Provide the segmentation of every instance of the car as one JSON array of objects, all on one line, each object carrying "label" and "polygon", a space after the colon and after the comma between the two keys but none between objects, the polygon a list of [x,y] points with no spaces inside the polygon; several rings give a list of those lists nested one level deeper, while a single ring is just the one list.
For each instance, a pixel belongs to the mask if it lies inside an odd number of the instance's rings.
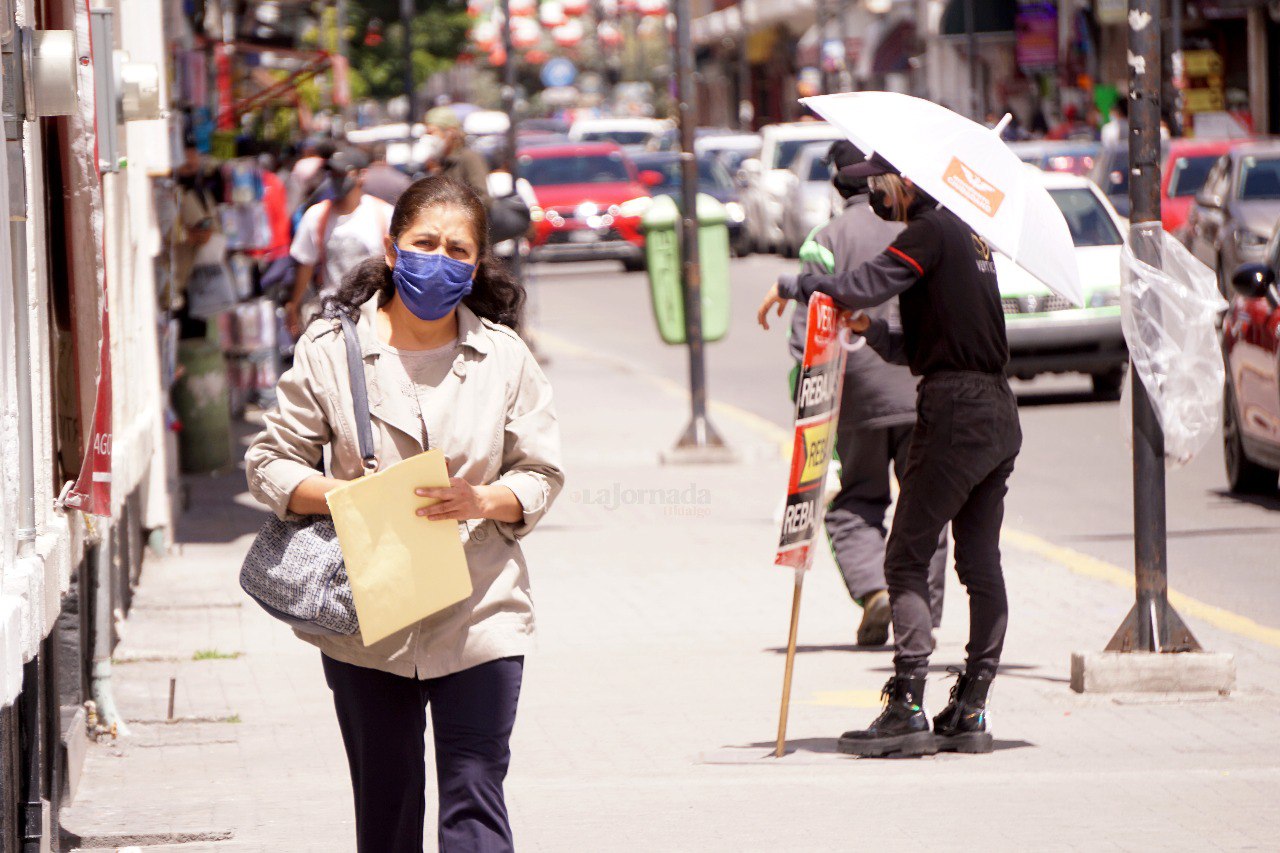
[{"label": "car", "polygon": [[1228,296],[1230,273],[1242,264],[1263,261],[1268,238],[1280,216],[1280,141],[1259,142],[1255,141],[1233,147],[1212,166],[1200,191],[1196,194],[1181,235],[1184,244],[1204,263],[1218,272],[1219,288],[1224,296]]},{"label": "car", "polygon": [[807,144],[797,155],[790,170],[793,177],[789,184],[783,206],[783,253],[789,257],[795,257],[812,230],[829,222],[834,212],[836,193],[831,182],[832,174],[826,159],[830,146],[827,142]]},{"label": "car", "polygon": [[[697,155],[698,183],[698,192],[713,197],[724,205],[731,248],[737,253],[741,245],[744,215],[737,187],[719,160],[712,154]],[[633,159],[642,179],[654,196],[667,195],[680,202],[682,182],[681,157],[678,152],[658,152],[636,155]]]},{"label": "car", "polygon": [[1085,177],[1091,173],[1100,148],[1099,143],[1091,141],[1071,140],[1057,141],[1043,140],[1011,142],[1008,147],[1024,162],[1034,165],[1044,171],[1064,172]]},{"label": "car", "polygon": [[1171,140],[1164,162],[1161,180],[1161,216],[1164,229],[1175,234],[1184,226],[1195,195],[1202,189],[1210,171],[1222,155],[1237,145],[1242,144],[1243,140],[1190,138]]},{"label": "car", "polygon": [[1273,230],[1261,261],[1244,264],[1233,273],[1230,306],[1222,325],[1222,345],[1226,366],[1223,421],[1224,461],[1229,489],[1235,493],[1275,493],[1280,468],[1280,296],[1276,284],[1280,266],[1280,231],[1279,227]]},{"label": "car", "polygon": [[1003,255],[996,255],[996,266],[1010,352],[1009,375],[1026,380],[1043,373],[1078,372],[1090,375],[1095,394],[1114,397],[1121,387],[1128,358],[1120,318],[1120,253],[1124,243],[1123,220],[1093,181],[1071,174],[1036,172],[1042,184],[1064,215],[1073,240],[1085,305],[1077,309]]},{"label": "car", "polygon": [[1122,216],[1128,218],[1130,210],[1129,189],[1129,169],[1128,146],[1124,144],[1104,145],[1098,151],[1089,177],[1100,189],[1117,212]]},{"label": "car", "polygon": [[651,118],[584,118],[575,121],[569,130],[569,140],[575,142],[611,142],[630,152],[651,150],[673,126],[669,121]]},{"label": "car", "polygon": [[534,234],[530,242],[531,260],[544,262],[561,261],[618,260],[630,272],[644,269],[644,240],[639,220],[650,200],[650,193],[641,181],[634,164],[620,147],[613,143],[594,142],[536,147],[521,150],[519,156],[520,175],[528,181],[537,199],[537,205],[531,212]]},{"label": "car", "polygon": [[743,188],[742,197],[746,218],[746,241],[753,250],[767,252],[777,251],[784,246],[785,240],[782,228],[782,217],[789,180],[789,168],[802,148],[811,143],[824,142],[828,145],[845,136],[829,123],[812,121],[769,125],[762,128],[760,156],[742,161],[739,176]]},{"label": "car", "polygon": [[695,152],[700,155],[709,154],[716,157],[735,180],[745,159],[759,158],[762,142],[760,134],[736,132],[708,135],[699,135],[695,140]]}]

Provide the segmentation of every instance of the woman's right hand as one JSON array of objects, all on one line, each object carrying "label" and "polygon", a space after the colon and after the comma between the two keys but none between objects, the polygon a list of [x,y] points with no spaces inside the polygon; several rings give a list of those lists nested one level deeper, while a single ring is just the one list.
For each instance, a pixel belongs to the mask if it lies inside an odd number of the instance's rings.
[{"label": "woman's right hand", "polygon": [[284,306],[286,328],[292,338],[296,340],[301,337],[302,330],[301,317],[301,306],[300,302],[290,300]]}]

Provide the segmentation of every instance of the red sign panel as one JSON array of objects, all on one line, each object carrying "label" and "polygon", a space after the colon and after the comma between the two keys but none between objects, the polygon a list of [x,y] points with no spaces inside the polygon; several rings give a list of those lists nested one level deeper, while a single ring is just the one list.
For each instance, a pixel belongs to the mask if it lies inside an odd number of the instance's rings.
[{"label": "red sign panel", "polygon": [[59,498],[62,505],[88,514],[111,517],[112,383],[110,348],[109,315],[104,304],[101,326],[100,364],[93,418],[93,428],[90,446],[85,454],[77,481]]},{"label": "red sign panel", "polygon": [[796,418],[788,493],[776,563],[799,570],[807,569],[812,562],[812,544],[821,529],[826,507],[824,489],[836,439],[836,430],[846,355],[838,340],[838,311],[830,297],[816,293],[809,301],[806,342],[803,363],[796,390]]}]

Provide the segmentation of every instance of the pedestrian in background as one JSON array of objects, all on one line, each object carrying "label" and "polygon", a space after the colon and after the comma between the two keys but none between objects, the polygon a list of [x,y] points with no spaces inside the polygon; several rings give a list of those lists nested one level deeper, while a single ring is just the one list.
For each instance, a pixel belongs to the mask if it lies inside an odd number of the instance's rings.
[{"label": "pedestrian in background", "polygon": [[[824,521],[834,557],[851,597],[864,611],[856,636],[859,646],[882,646],[889,640],[890,606],[884,567],[887,510],[892,502],[889,467],[901,486],[916,415],[915,404],[918,380],[907,367],[888,363],[865,344],[847,355],[837,430],[836,451],[840,467],[840,490],[830,501]],[[848,177],[841,171],[865,161],[865,155],[846,139],[833,142],[826,159],[834,172],[833,183],[846,205],[836,217],[810,235],[799,251],[803,272],[826,275],[855,269],[884,251],[903,229],[902,223],[882,220],[870,207],[866,177]],[[944,529],[929,568],[930,609],[935,630],[941,622],[948,543]],[[803,302],[794,310],[788,348],[798,363],[802,362],[808,314]],[[898,300],[894,298],[867,310],[868,316],[899,328]]]},{"label": "pedestrian in background", "polygon": [[[329,513],[324,495],[362,472],[350,397],[340,312],[356,319],[365,368],[379,468],[438,447],[448,460],[450,486],[404,494],[405,503],[420,504],[425,496],[442,501],[417,513],[428,519],[457,519],[474,591],[469,599],[366,648],[360,637],[298,635],[319,647],[350,763],[359,853],[419,853],[423,850],[426,712],[431,712],[439,803],[438,848],[447,853],[493,853],[514,850],[503,790],[526,652],[534,631],[533,605],[520,541],[538,523],[562,487],[559,436],[549,382],[514,331],[525,291],[490,252],[485,210],[474,192],[452,180],[428,177],[412,185],[396,206],[382,256],[366,260],[348,277],[297,346],[293,367],[279,381],[280,408],[268,413],[245,458],[250,491],[282,518]],[[331,477],[317,473],[325,443],[330,445]],[[379,307],[371,316],[360,309],[371,300]]]},{"label": "pedestrian in background", "polygon": [[457,180],[473,190],[487,209],[490,205],[487,180],[489,170],[484,158],[478,153],[466,147],[462,124],[455,111],[449,106],[438,106],[425,113],[426,132],[438,140],[439,152],[432,174]]},{"label": "pedestrian in background", "polygon": [[[917,399],[917,419],[885,558],[894,632],[895,672],[884,687],[885,709],[867,729],[846,732],[837,743],[842,752],[868,756],[933,754],[937,749],[990,753],[994,742],[987,728],[986,703],[1002,651],[1008,615],[999,548],[1004,496],[1022,440],[1017,405],[1004,373],[1009,357],[1001,299],[991,249],[970,227],[878,157],[844,171],[848,177],[872,177],[870,204],[881,217],[907,224],[887,250],[857,268],[826,276],[812,273],[783,276],[762,302],[757,318],[766,329],[769,311],[781,312],[787,300],[807,301],[814,292],[828,293],[841,309],[860,312],[899,296],[902,330],[892,329],[887,320],[858,313],[847,324],[888,361],[907,364],[922,379]],[[970,628],[966,667],[953,688],[949,705],[934,718],[932,731],[922,703],[932,645],[928,573],[942,530],[950,521],[955,539],[955,569],[970,598]]]},{"label": "pedestrian in background", "polygon": [[297,266],[291,295],[284,307],[288,331],[295,339],[319,311],[324,298],[335,294],[347,275],[362,261],[382,251],[394,208],[384,201],[363,192],[364,170],[369,163],[359,151],[351,150],[334,154],[327,163],[326,169],[334,197],[314,204],[303,214],[289,251]]},{"label": "pedestrian in background", "polygon": [[413,182],[409,176],[387,162],[387,145],[380,142],[369,146],[366,153],[369,159],[369,164],[364,177],[364,192],[375,197],[394,205],[402,194]]},{"label": "pedestrian in background", "polygon": [[175,170],[178,200],[177,213],[168,240],[173,250],[172,286],[166,306],[174,312],[179,324],[179,337],[183,339],[204,338],[208,333],[208,324],[216,315],[233,307],[236,299],[231,273],[227,266],[227,241],[223,231],[218,204],[224,193],[223,181],[216,164],[205,160],[192,137],[184,142],[183,160]]}]

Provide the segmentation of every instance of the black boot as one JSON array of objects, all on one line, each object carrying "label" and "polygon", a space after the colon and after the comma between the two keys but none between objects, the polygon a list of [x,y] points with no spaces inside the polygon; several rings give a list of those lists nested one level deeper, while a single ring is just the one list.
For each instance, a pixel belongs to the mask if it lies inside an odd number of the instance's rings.
[{"label": "black boot", "polygon": [[986,705],[993,677],[990,673],[961,674],[952,688],[949,705],[933,719],[938,750],[968,753],[989,753],[993,751],[994,741],[991,733],[987,731]]},{"label": "black boot", "polygon": [[882,691],[885,708],[868,729],[845,732],[839,740],[838,748],[841,753],[871,757],[878,757],[894,754],[906,756],[933,755],[937,750],[934,736],[929,727],[929,721],[922,707],[925,678],[896,675],[887,682]]}]

